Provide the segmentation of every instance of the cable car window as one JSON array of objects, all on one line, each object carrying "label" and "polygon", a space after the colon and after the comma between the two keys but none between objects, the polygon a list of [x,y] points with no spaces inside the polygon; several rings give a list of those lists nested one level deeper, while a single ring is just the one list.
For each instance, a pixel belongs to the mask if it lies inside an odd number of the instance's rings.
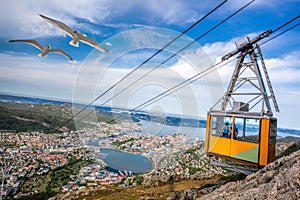
[{"label": "cable car window", "polygon": [[252,142],[258,143],[259,139],[260,124],[260,120],[258,119],[245,119],[245,130],[243,135],[243,139],[247,141]]},{"label": "cable car window", "polygon": [[219,131],[219,130],[222,125],[221,126],[220,123],[222,124],[223,118],[222,116],[213,116],[212,119],[212,135],[217,136],[221,136],[221,131]]},{"label": "cable car window", "polygon": [[216,129],[217,126],[217,124],[218,118],[215,116],[213,116],[212,119],[212,135],[217,136],[218,135],[217,131],[217,127]]},{"label": "cable car window", "polygon": [[238,118],[236,117],[234,121],[234,128],[232,130],[233,134],[233,138],[235,139],[239,139],[243,138],[244,134],[244,129],[245,119],[243,118]]},{"label": "cable car window", "polygon": [[270,119],[270,138],[276,138],[277,134],[277,120],[276,119],[272,119],[271,121]]},{"label": "cable car window", "polygon": [[213,116],[212,119],[212,134],[213,136],[226,137],[230,138],[230,133],[229,128],[231,125],[232,117],[217,116]]},{"label": "cable car window", "polygon": [[223,123],[221,128],[222,132],[222,136],[228,138],[232,137],[231,136],[231,132],[232,122],[231,124],[232,120],[232,117],[224,117]]}]

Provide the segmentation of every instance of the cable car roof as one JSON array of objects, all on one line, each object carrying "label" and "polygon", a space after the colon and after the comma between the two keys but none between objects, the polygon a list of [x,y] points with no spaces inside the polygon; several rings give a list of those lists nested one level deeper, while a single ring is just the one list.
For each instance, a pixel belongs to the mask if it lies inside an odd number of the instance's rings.
[{"label": "cable car roof", "polygon": [[251,112],[235,111],[227,111],[215,110],[212,110],[208,111],[208,114],[214,115],[225,116],[230,116],[246,118],[253,118],[260,119],[264,118],[265,119],[277,119],[274,117],[269,115],[258,113],[260,112]]}]

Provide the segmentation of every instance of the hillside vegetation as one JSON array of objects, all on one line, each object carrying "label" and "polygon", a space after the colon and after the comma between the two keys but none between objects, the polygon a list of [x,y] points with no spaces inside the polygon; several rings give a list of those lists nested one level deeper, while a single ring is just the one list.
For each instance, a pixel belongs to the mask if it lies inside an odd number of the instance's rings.
[{"label": "hillside vegetation", "polygon": [[[65,131],[76,130],[76,128],[73,120],[72,120],[66,124],[64,124],[67,120],[71,119],[73,114],[70,106],[63,106],[54,105],[46,104],[48,105],[38,104],[21,104],[9,102],[0,102],[0,130],[5,130],[18,132],[29,131],[41,131],[45,133],[49,133]],[[98,112],[97,117],[99,121],[105,121],[110,122],[114,119],[109,115],[103,112]],[[77,125],[85,127],[90,125],[87,118],[81,121],[76,121]],[[77,110],[81,109],[79,106]],[[65,125],[60,128],[63,124]]]}]

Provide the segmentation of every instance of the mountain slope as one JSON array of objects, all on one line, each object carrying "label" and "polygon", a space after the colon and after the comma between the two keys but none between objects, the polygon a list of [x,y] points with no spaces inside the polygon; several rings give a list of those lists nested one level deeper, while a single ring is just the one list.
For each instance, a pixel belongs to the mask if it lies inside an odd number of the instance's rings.
[{"label": "mountain slope", "polygon": [[[246,177],[245,179],[229,183],[222,185],[216,189],[212,188],[201,189],[194,188],[186,190],[181,197],[175,199],[200,199],[198,200],[206,199],[204,200],[211,199],[247,199],[291,199],[300,199],[300,149],[299,151],[300,144],[299,140],[292,145],[294,150],[298,150],[289,155],[282,157],[275,161],[271,163],[262,169],[257,172]],[[292,151],[289,147],[288,151],[291,152]]]}]

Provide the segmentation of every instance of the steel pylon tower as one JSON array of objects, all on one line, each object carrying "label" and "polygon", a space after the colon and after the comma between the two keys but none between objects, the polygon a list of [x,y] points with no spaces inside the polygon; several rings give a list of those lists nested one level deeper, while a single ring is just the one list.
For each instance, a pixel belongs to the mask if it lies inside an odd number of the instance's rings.
[{"label": "steel pylon tower", "polygon": [[[274,106],[276,112],[279,112],[279,109],[272,86],[260,48],[257,42],[272,33],[271,29],[261,34],[257,37],[251,41],[247,36],[243,37],[236,42],[237,50],[234,51],[222,57],[222,61],[226,60],[234,55],[239,53],[238,60],[228,86],[227,90],[222,98],[213,106],[211,110],[213,110],[217,104],[221,102],[221,111],[243,111],[247,112],[251,111],[261,103],[260,115],[267,115],[272,116],[273,114],[270,102],[270,98],[273,102]],[[248,97],[246,102],[242,102],[238,100],[246,97]],[[267,88],[264,82],[265,80],[267,84]],[[250,85],[252,88],[250,93],[250,90]]]}]

